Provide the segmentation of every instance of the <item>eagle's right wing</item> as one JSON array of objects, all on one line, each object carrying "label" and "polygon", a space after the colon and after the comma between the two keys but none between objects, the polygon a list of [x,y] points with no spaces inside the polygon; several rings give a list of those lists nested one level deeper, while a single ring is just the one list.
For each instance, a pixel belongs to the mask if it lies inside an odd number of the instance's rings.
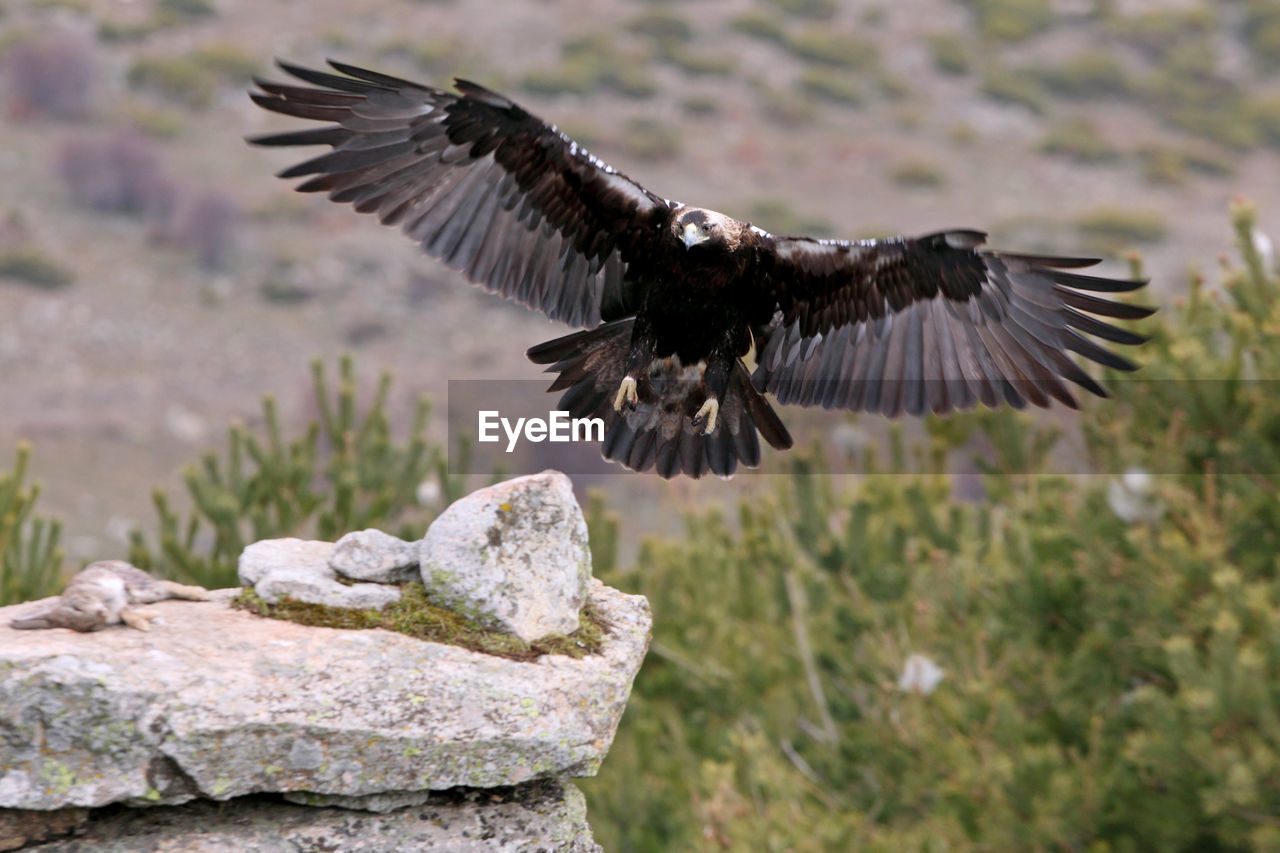
[{"label": "eagle's right wing", "polygon": [[587,328],[634,311],[624,287],[628,265],[648,255],[676,205],[657,196],[588,153],[563,134],[504,97],[474,83],[458,80],[455,93],[332,62],[342,76],[280,63],[282,69],[317,88],[254,80],[261,91],[251,94],[254,101],[270,111],[327,122],[323,127],[254,138],[253,143],[272,146],[326,144],[334,150],[285,170],[279,177],[313,176],[298,187],[299,192],[327,192],[333,201],[352,203],[357,211],[376,213],[383,224],[398,225],[427,251],[480,285],[573,325]]}]

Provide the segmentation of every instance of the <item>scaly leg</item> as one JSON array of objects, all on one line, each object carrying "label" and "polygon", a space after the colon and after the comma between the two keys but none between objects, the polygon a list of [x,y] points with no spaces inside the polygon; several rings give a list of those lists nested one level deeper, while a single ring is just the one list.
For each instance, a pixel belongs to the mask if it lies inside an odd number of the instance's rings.
[{"label": "scaly leg", "polygon": [[615,411],[621,412],[625,406],[628,408],[635,408],[639,401],[637,390],[637,381],[630,375],[624,377],[620,385],[614,400],[613,407]]},{"label": "scaly leg", "polygon": [[708,396],[702,406],[692,418],[692,424],[696,427],[706,422],[701,434],[707,435],[712,434],[716,429],[719,407],[719,401],[713,396]]},{"label": "scaly leg", "polygon": [[624,367],[624,377],[615,396],[613,407],[615,411],[620,412],[625,408],[633,409],[640,403],[637,382],[634,377],[648,370],[653,357],[653,340],[642,320],[638,319],[632,335],[629,352]]},{"label": "scaly leg", "polygon": [[702,406],[692,418],[693,427],[703,426],[702,434],[707,435],[712,434],[717,426],[720,401],[727,391],[729,375],[732,365],[732,360],[714,352],[707,360],[703,373],[703,382],[707,391],[707,396]]}]

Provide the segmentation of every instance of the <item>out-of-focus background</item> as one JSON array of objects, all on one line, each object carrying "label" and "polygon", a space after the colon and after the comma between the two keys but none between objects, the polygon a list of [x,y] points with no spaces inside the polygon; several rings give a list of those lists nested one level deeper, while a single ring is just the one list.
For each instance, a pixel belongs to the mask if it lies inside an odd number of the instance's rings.
[{"label": "out-of-focus background", "polygon": [[[658,633],[614,754],[588,792],[600,840],[616,850],[725,849],[1245,849],[1280,844],[1276,618],[1274,398],[1260,385],[1275,350],[1273,233],[1280,233],[1280,3],[1275,0],[536,0],[265,0],[7,0],[0,8],[0,462],[21,438],[31,442],[30,471],[43,485],[36,531],[23,519],[34,502],[10,493],[9,556],[9,597],[45,589],[48,568],[130,553],[150,567],[207,581],[243,538],[312,524],[306,512],[253,502],[234,466],[277,486],[361,461],[360,487],[372,494],[393,478],[397,513],[319,520],[322,534],[361,520],[419,524],[465,485],[441,468],[439,412],[412,427],[419,396],[442,401],[448,379],[537,379],[522,352],[563,328],[469,286],[390,229],[270,177],[299,153],[249,148],[242,137],[298,125],[250,104],[249,75],[274,75],[271,57],[318,65],[326,56],[442,85],[462,75],[507,93],[658,194],[725,211],[776,232],[859,238],[959,226],[987,229],[997,247],[1104,255],[1113,274],[1139,263],[1154,282],[1144,298],[1168,307],[1142,357],[1145,377],[1172,380],[1049,422],[986,414],[930,426],[915,451],[890,443],[873,420],[788,411],[839,451],[890,471],[911,456],[925,476],[859,480],[852,498],[812,473],[820,455],[767,460],[784,477],[668,484],[621,473],[589,479],[598,574],[654,600]],[[1148,467],[1181,475],[1043,479],[1057,424],[1069,433],[1081,471]],[[344,457],[342,411],[317,405],[315,358],[330,391],[380,414]],[[956,447],[994,447],[994,475],[953,478]],[[383,370],[395,375],[384,406],[369,402]],[[299,438],[319,418],[319,451]],[[58,553],[45,518],[61,518]]]}]

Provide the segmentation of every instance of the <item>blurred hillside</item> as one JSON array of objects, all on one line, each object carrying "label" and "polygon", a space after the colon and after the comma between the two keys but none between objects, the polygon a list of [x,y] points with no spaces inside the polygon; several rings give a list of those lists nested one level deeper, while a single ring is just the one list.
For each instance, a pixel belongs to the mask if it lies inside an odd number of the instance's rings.
[{"label": "blurred hillside", "polygon": [[[353,350],[365,380],[387,367],[398,376],[392,414],[407,420],[419,392],[442,399],[448,378],[538,378],[521,353],[561,328],[473,289],[392,232],[319,198],[299,196],[270,176],[294,155],[244,146],[241,137],[285,126],[244,97],[250,73],[269,74],[272,55],[312,64],[333,57],[439,83],[458,73],[506,91],[660,194],[721,209],[776,231],[861,237],[960,226],[987,228],[995,245],[1060,252],[1142,253],[1158,295],[1181,291],[1189,265],[1210,267],[1229,240],[1224,208],[1241,191],[1258,201],[1263,231],[1280,229],[1280,3],[1268,0],[1211,3],[1122,0],[919,0],[838,3],[833,0],[734,0],[730,2],[395,0],[246,3],[242,0],[11,0],[0,7],[1,101],[0,167],[0,366],[7,402],[0,410],[0,448],[23,436],[35,442],[34,471],[48,486],[41,508],[65,519],[71,558],[123,551],[127,529],[150,517],[150,486],[177,484],[179,466],[221,439],[228,420],[256,421],[260,396],[276,392],[286,424],[312,413],[307,361]],[[748,482],[657,485],[645,477],[601,477],[621,505],[657,489],[690,502],[733,498]],[[633,536],[663,519],[658,503],[637,500]],[[835,427],[843,418],[810,413],[816,423]]]}]

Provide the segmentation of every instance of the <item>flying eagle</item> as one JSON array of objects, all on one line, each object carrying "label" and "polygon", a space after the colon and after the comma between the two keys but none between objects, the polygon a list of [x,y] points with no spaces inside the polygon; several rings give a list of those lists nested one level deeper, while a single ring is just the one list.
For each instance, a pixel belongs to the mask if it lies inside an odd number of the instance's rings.
[{"label": "flying eagle", "polygon": [[[1132,346],[1145,339],[1090,315],[1126,320],[1147,317],[1152,310],[1095,295],[1137,290],[1147,281],[1104,278],[1077,272],[1099,261],[983,250],[984,232],[956,229],[915,237],[852,241],[777,236],[721,213],[665,199],[633,181],[503,95],[459,78],[451,92],[331,61],[335,74],[279,62],[281,68],[310,87],[257,80],[253,101],[272,112],[325,122],[319,127],[250,139],[269,146],[327,144],[333,150],[280,172],[282,178],[310,176],[297,190],[322,193],[400,228],[427,252],[486,288],[583,330],[530,348],[528,358],[558,374],[549,390],[564,390],[559,406],[576,417],[603,417],[606,425],[603,456],[640,472],[653,468],[662,476],[732,475],[739,464],[755,468],[761,459],[757,433],[779,451],[793,440],[763,395],[770,392],[781,403],[897,415],[950,412],[981,404],[1048,407],[1052,398],[1077,409],[1068,381],[1102,397],[1105,391],[1067,352],[1115,369],[1131,371],[1135,365],[1084,336]],[[742,360],[755,347],[754,373]]]}]

